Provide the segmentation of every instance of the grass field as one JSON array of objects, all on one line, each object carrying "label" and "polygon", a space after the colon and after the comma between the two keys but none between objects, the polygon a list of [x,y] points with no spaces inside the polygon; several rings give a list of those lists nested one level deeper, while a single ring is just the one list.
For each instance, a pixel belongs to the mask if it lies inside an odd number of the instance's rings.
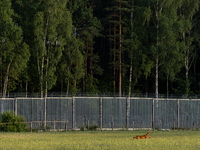
[{"label": "grass field", "polygon": [[105,150],[103,149],[113,150],[117,149],[118,150],[135,149],[156,150],[154,149],[163,150],[196,150],[200,149],[200,131],[150,131],[150,135],[151,139],[131,140],[133,136],[146,134],[148,131],[70,131],[68,132],[57,132],[23,133],[0,133],[0,149],[31,149],[57,149],[61,150],[64,149],[68,150],[73,149],[89,149],[96,150],[100,149]]}]

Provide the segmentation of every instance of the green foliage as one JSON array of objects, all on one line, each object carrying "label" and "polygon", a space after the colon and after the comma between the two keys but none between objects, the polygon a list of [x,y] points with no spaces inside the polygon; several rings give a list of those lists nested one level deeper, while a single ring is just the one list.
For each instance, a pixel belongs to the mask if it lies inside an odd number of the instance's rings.
[{"label": "green foliage", "polygon": [[57,77],[55,74],[57,67],[57,65],[61,59],[64,48],[70,39],[72,34],[72,23],[71,16],[70,12],[66,9],[67,0],[63,0],[61,1],[57,1],[52,3],[48,1],[46,1],[39,6],[37,11],[35,15],[34,24],[34,31],[35,47],[37,51],[37,60],[38,72],[40,83],[40,88],[41,94],[44,90],[43,87],[45,87],[46,91],[51,89],[56,83]]},{"label": "green foliage", "polygon": [[98,125],[93,125],[89,127],[89,130],[94,131],[96,131],[98,127]]},{"label": "green foliage", "polygon": [[0,131],[7,132],[19,132],[26,131],[27,124],[25,123],[19,123],[21,122],[25,122],[25,118],[24,120],[23,116],[13,115],[15,114],[11,111],[6,111],[8,112],[5,112],[1,114],[0,115],[0,120],[1,118],[0,122],[3,123],[9,123],[7,124],[0,125]]},{"label": "green foliage", "polygon": [[[0,0],[0,83],[2,86],[0,93],[4,92],[4,98],[7,92],[23,92],[27,90],[29,92],[43,92],[47,90],[51,92],[112,92],[115,80],[115,91],[117,94],[120,73],[119,68],[121,65],[122,85],[123,92],[129,91],[130,84],[132,86],[131,92],[154,93],[155,73],[156,65],[158,66],[159,84],[159,93],[165,93],[168,87],[170,92],[191,94],[200,92],[198,82],[200,76],[198,67],[200,63],[199,51],[200,39],[199,7],[200,1],[196,0],[189,1],[187,0],[120,0],[101,1],[93,0],[57,0],[51,1],[29,0]],[[119,29],[121,23],[122,30],[121,35]],[[123,61],[119,64],[120,57]],[[121,21],[118,20],[121,13]],[[129,84],[131,72],[131,83]],[[115,68],[115,77],[114,74],[114,66]]]},{"label": "green foliage", "polygon": [[81,126],[80,129],[80,131],[85,131],[85,127],[83,126]]},{"label": "green foliage", "polygon": [[[4,98],[7,91],[8,84],[13,84],[8,87],[11,87],[10,91],[15,89],[15,83],[18,79],[19,75],[24,69],[26,66],[30,56],[29,50],[29,46],[25,43],[23,41],[23,32],[22,30],[13,19],[14,18],[11,17],[16,16],[12,8],[11,9],[11,4],[12,4],[10,0],[4,0],[0,2],[0,32],[1,30],[0,37],[0,55],[1,55],[0,59],[1,69],[0,67],[1,75],[1,83],[3,79],[4,81],[4,85],[3,96]],[[13,80],[11,81],[13,82],[9,83],[9,79]]]},{"label": "green foliage", "polygon": [[[89,126],[89,131],[96,131],[98,127],[98,125],[91,125],[93,126]],[[83,131],[88,130],[88,126],[87,123],[85,128],[85,126],[81,126],[80,129],[80,131]]]}]

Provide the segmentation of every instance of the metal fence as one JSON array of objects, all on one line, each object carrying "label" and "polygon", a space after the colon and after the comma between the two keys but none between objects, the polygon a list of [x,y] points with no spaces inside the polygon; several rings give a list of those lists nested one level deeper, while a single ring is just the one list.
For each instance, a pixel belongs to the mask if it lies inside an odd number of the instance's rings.
[{"label": "metal fence", "polygon": [[[88,124],[89,119],[89,125],[97,125],[101,128],[111,128],[113,125],[113,128],[127,128],[131,129],[135,128],[150,128],[154,129],[157,128],[161,129],[182,128],[192,128],[196,129],[200,127],[200,99],[165,99],[143,98],[137,98],[133,97],[129,98],[123,97],[49,97],[45,98],[4,98],[0,99],[0,108],[1,112],[5,111],[12,110],[15,115],[21,115],[26,118],[27,122],[36,121],[68,121],[67,128],[70,129],[78,129]],[[56,125],[60,129],[65,129],[65,123],[60,123]],[[45,125],[53,128],[55,124],[47,122]],[[33,124],[33,128],[39,126],[38,124]]]}]

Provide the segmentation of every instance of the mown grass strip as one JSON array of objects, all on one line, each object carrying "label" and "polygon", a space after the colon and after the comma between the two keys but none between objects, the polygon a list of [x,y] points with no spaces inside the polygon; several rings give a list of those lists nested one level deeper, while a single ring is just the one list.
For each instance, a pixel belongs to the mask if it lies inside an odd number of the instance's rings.
[{"label": "mown grass strip", "polygon": [[94,150],[107,149],[111,150],[120,149],[159,149],[169,150],[173,149],[180,150],[178,149],[191,150],[200,149],[200,131],[150,131],[150,135],[151,139],[142,139],[138,140],[134,139],[133,141],[131,140],[133,136],[146,134],[147,131],[101,131],[72,131],[68,132],[54,132],[32,133],[0,133],[0,149],[60,149],[78,149],[96,149]]}]

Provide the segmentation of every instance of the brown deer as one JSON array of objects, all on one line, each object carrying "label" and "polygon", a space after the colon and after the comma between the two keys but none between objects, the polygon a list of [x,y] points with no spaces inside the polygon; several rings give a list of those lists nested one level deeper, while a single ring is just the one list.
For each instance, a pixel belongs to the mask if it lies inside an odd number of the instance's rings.
[{"label": "brown deer", "polygon": [[135,137],[132,138],[133,141],[135,139],[133,138],[140,139],[151,138],[149,136],[150,132],[148,131],[149,132],[145,135],[143,135],[139,136],[139,135]]}]

